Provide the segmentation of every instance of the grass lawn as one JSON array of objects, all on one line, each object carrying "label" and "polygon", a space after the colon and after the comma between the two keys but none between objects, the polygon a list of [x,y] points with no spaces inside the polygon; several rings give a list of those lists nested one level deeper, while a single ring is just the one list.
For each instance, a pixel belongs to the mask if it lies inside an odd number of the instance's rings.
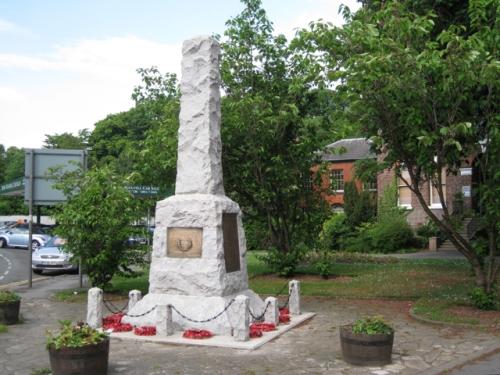
[{"label": "grass lawn", "polygon": [[[271,273],[270,269],[258,258],[264,252],[248,252],[247,260],[250,288],[260,295],[276,295],[280,290],[282,295],[287,293],[287,289],[283,288],[289,279],[297,279],[301,281],[301,294],[308,296],[318,296],[334,298],[373,299],[396,299],[418,301],[415,305],[415,313],[433,320],[477,324],[476,320],[467,318],[461,319],[449,313],[450,307],[471,305],[467,296],[474,287],[474,278],[469,264],[464,260],[417,260],[371,257],[348,254],[342,254],[335,259],[331,269],[331,276],[327,279],[321,278],[313,265],[305,264],[298,267],[296,275],[290,278],[279,277]],[[106,292],[126,296],[131,289],[139,289],[145,295],[148,290],[148,271],[134,278],[115,276]],[[63,301],[78,301],[85,300],[86,294],[79,290],[58,292],[56,299]]]}]

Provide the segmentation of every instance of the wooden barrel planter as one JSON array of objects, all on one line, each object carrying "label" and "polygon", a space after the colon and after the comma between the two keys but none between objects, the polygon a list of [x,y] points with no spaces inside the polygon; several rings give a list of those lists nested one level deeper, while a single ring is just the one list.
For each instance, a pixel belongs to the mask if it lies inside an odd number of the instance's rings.
[{"label": "wooden barrel planter", "polygon": [[0,302],[0,324],[16,324],[19,319],[20,303],[20,299],[13,301]]},{"label": "wooden barrel planter", "polygon": [[367,334],[358,334],[352,333],[352,325],[347,325],[340,328],[340,336],[342,352],[344,360],[351,364],[361,366],[380,366],[392,363],[391,359],[394,336],[394,331],[390,334],[375,334],[371,335]]},{"label": "wooden barrel planter", "polygon": [[109,348],[110,340],[109,337],[97,344],[84,346],[77,348],[70,348],[66,347],[57,349],[51,344],[48,349],[49,351],[50,364],[53,375],[106,375],[108,368]]}]

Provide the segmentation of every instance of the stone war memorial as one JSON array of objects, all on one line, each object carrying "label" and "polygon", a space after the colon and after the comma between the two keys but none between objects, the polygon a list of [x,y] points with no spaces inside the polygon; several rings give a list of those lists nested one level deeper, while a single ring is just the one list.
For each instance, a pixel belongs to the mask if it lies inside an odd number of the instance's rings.
[{"label": "stone war memorial", "polygon": [[[158,202],[156,209],[156,224],[149,280],[149,293],[142,298],[139,291],[131,291],[128,311],[122,320],[137,327],[146,326],[156,326],[157,335],[149,340],[168,342],[183,340],[182,332],[188,329],[208,329],[216,335],[211,340],[199,340],[206,344],[217,338],[212,345],[247,348],[240,345],[249,340],[249,324],[256,320],[279,324],[278,300],[271,296],[264,301],[248,287],[245,234],[242,223],[242,213],[238,204],[225,195],[221,160],[222,148],[220,132],[221,117],[220,100],[219,44],[214,38],[201,36],[183,42],[180,124],[178,136],[178,157],[175,195]],[[289,324],[274,331],[268,340],[312,317],[312,313],[304,314],[300,312],[299,283],[291,280],[287,302],[292,316]],[[96,308],[102,301],[102,294],[90,289],[89,295],[88,323],[101,327],[102,308]],[[111,337],[136,338],[130,333],[114,333]],[[246,347],[255,348],[255,344]]]}]

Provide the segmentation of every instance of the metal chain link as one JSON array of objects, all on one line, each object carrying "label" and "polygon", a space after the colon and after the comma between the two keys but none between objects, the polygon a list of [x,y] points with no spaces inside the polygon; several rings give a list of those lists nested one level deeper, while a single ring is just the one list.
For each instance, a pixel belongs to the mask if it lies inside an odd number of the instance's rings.
[{"label": "metal chain link", "polygon": [[155,305],[149,310],[141,314],[134,315],[126,313],[123,315],[133,318],[135,318],[144,316],[150,313],[157,308],[158,305]]},{"label": "metal chain link", "polygon": [[288,280],[283,287],[275,294],[275,297],[280,296],[278,295],[282,295],[281,294],[289,284]]},{"label": "metal chain link", "polygon": [[248,309],[251,316],[254,320],[255,321],[261,321],[264,317],[266,312],[270,305],[270,302],[268,302],[265,307],[264,311],[259,316],[255,316],[250,308]]},{"label": "metal chain link", "polygon": [[125,310],[128,305],[128,303],[122,308],[121,309],[117,307],[109,300],[103,300],[104,305],[112,314],[121,313]]},{"label": "metal chain link", "polygon": [[157,305],[154,306],[149,310],[143,313],[135,315],[127,313],[124,313],[123,312],[128,305],[128,303],[121,309],[117,308],[111,301],[107,300],[103,300],[104,305],[112,314],[123,313],[123,315],[126,316],[134,318],[144,316],[150,313],[154,310],[156,309]]},{"label": "metal chain link", "polygon": [[284,305],[280,306],[279,305],[279,309],[282,309],[287,307],[289,303],[290,298],[290,294],[289,293],[286,301]]},{"label": "metal chain link", "polygon": [[175,308],[173,305],[169,305],[176,313],[186,320],[187,320],[194,323],[206,323],[216,319],[229,309],[228,308],[235,302],[235,299],[232,299],[225,307],[221,312],[208,319],[200,320],[193,319],[188,317]]}]

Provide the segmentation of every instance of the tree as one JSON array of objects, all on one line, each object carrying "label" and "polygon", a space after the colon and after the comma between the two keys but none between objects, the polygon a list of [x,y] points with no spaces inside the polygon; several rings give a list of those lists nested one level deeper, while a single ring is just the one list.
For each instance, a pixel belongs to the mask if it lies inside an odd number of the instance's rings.
[{"label": "tree", "polygon": [[[304,43],[315,46],[324,53],[320,62],[349,94],[352,117],[360,123],[366,135],[372,136],[376,148],[387,164],[393,166],[398,177],[410,188],[429,217],[447,236],[472,265],[477,285],[489,293],[496,279],[500,266],[495,260],[500,229],[499,171],[500,165],[498,111],[498,90],[499,80],[497,4],[488,0],[469,1],[467,24],[443,23],[436,29],[436,16],[433,12],[415,13],[398,1],[379,2],[375,10],[368,7],[352,14],[344,7],[347,23],[342,29],[320,24],[302,32]],[[461,236],[446,202],[442,181],[443,174],[457,174],[463,160],[472,155],[477,155],[481,172],[480,195],[482,229],[488,234],[487,257],[480,256],[483,252],[469,240]],[[429,181],[436,190],[443,205],[443,218],[437,217],[427,204],[421,187]],[[410,178],[403,178],[403,169],[408,171]]]},{"label": "tree", "polygon": [[88,148],[88,139],[90,135],[90,131],[87,129],[83,129],[78,131],[78,135],[74,135],[70,133],[65,132],[60,134],[45,135],[46,139],[45,139],[43,147],[51,149],[71,149],[84,150]]},{"label": "tree", "polygon": [[266,223],[272,244],[283,255],[289,253],[301,242],[313,243],[320,229],[322,218],[321,201],[314,192],[303,189],[304,181],[310,179],[310,169],[317,161],[317,150],[329,140],[329,103],[331,99],[328,91],[312,86],[284,36],[274,36],[272,23],[268,19],[259,0],[244,0],[245,9],[237,16],[228,21],[222,44],[221,74],[225,93],[222,103],[222,121],[223,161],[226,192],[241,204],[245,213]]},{"label": "tree", "polygon": [[177,149],[177,137],[179,106],[179,91],[175,74],[166,73],[162,75],[156,67],[136,70],[141,76],[143,84],[134,88],[132,98],[135,102],[135,106],[127,111],[109,115],[104,119],[96,123],[95,128],[89,138],[89,142],[91,150],[90,159],[92,165],[113,165],[117,172],[124,175],[134,173],[134,179],[136,183],[159,186],[164,189],[174,186]]},{"label": "tree", "polygon": [[[16,179],[24,177],[24,164],[25,154],[24,150],[16,147],[9,147],[6,151],[4,146],[0,144],[0,183],[9,182]],[[0,214],[6,215],[21,214],[27,214],[27,208],[24,204],[24,197],[0,197]]]},{"label": "tree", "polygon": [[143,253],[137,249],[128,247],[126,242],[133,232],[131,226],[135,220],[140,218],[139,204],[128,191],[125,187],[126,181],[108,166],[93,168],[84,175],[79,171],[59,176],[59,181],[56,186],[65,193],[68,200],[56,208],[54,216],[58,224],[55,233],[68,241],[63,249],[81,260],[83,266],[93,285],[102,287],[107,285],[117,271],[130,271],[130,266],[141,262]]}]

